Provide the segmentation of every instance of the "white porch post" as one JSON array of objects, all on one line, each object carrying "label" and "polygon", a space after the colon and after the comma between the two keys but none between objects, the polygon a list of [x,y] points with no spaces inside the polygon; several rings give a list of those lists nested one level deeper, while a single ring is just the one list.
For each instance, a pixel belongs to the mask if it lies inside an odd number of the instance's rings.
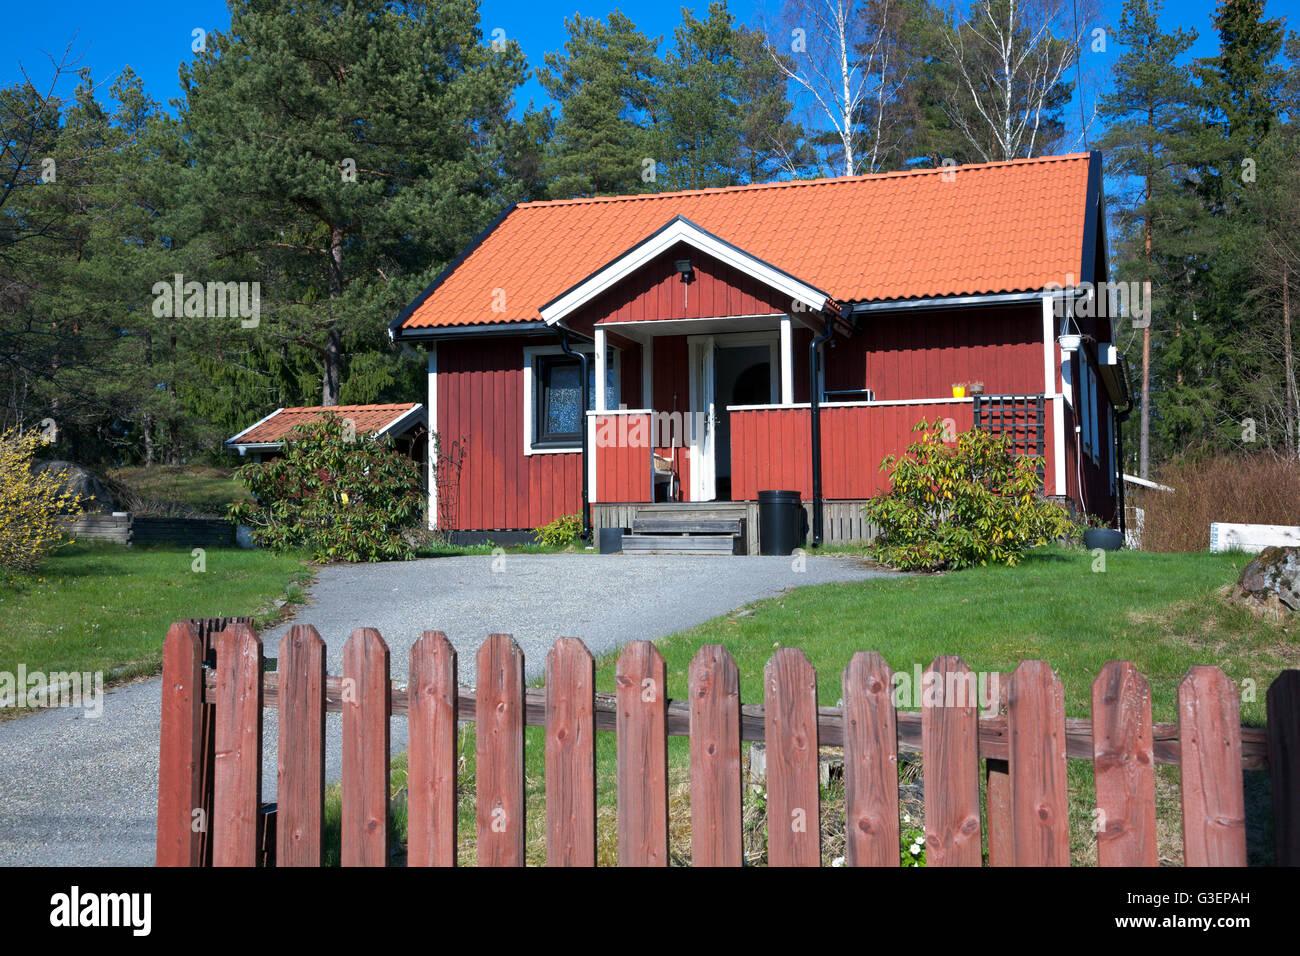
[{"label": "white porch post", "polygon": [[790,405],[794,403],[793,388],[794,375],[793,352],[793,334],[792,319],[788,315],[781,317],[780,328],[780,388],[781,404]]},{"label": "white porch post", "polygon": [[642,387],[642,408],[653,410],[653,337],[648,336],[641,347],[642,365],[641,369]]},{"label": "white porch post", "polygon": [[1044,411],[1052,415],[1054,438],[1049,467],[1053,477],[1054,493],[1059,496],[1066,495],[1064,417],[1063,396],[1057,391],[1057,369],[1059,362],[1059,345],[1056,340],[1054,297],[1050,294],[1042,296],[1042,321],[1044,345],[1044,392],[1048,406]]},{"label": "white porch post", "polygon": [[602,328],[596,327],[594,334],[595,371],[595,396],[594,407],[597,412],[607,411],[606,369],[607,363],[606,331]]},{"label": "white porch post", "polygon": [[427,524],[430,530],[438,528],[437,466],[438,404],[437,367],[438,350],[436,341],[430,345],[427,358],[428,412],[427,462],[428,502]]}]

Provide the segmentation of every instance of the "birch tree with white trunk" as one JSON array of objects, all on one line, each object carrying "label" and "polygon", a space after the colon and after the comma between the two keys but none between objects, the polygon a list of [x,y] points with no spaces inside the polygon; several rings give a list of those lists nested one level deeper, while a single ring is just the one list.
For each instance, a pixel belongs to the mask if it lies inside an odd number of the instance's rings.
[{"label": "birch tree with white trunk", "polygon": [[1098,24],[1093,0],[974,0],[965,12],[953,9],[953,28],[945,33],[947,49],[959,81],[948,112],[951,120],[983,161],[990,162],[1046,154],[1058,143],[1063,131],[1061,115],[1074,87],[1070,79],[1084,43]]},{"label": "birch tree with white trunk", "polygon": [[767,27],[768,53],[792,87],[797,100],[814,115],[839,148],[834,163],[837,174],[847,176],[880,170],[887,156],[889,143],[889,107],[902,81],[897,62],[893,32],[899,27],[892,0],[787,0],[775,25]]}]

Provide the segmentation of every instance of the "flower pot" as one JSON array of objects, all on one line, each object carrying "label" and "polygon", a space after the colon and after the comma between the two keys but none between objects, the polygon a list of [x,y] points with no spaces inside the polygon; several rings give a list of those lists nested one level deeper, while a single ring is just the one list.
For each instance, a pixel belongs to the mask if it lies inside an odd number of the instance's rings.
[{"label": "flower pot", "polygon": [[966,390],[965,386],[953,386],[952,390],[954,398],[964,398],[966,395]]},{"label": "flower pot", "polygon": [[1118,530],[1106,528],[1093,528],[1085,530],[1084,537],[1084,546],[1089,550],[1101,549],[1108,551],[1117,551],[1123,546],[1123,534]]}]

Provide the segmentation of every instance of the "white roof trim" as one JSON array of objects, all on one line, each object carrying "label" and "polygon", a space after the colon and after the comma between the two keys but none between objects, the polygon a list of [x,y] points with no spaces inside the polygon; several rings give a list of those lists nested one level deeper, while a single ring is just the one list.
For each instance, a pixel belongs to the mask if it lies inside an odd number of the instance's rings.
[{"label": "white roof trim", "polygon": [[266,422],[277,415],[284,410],[284,406],[272,412],[253,424],[249,426],[229,439],[224,443],[228,445],[233,445],[237,443],[239,438]]},{"label": "white roof trim", "polygon": [[767,263],[702,229],[684,218],[678,217],[618,258],[567,291],[540,310],[541,317],[549,324],[554,325],[580,307],[628,276],[677,243],[685,243],[782,292],[813,311],[822,311],[830,297],[817,289],[792,277]]},{"label": "white roof trim", "polygon": [[379,436],[395,431],[400,433],[406,426],[415,424],[418,422],[427,425],[427,417],[422,403],[415,403],[411,409],[400,414],[386,425],[374,431],[372,436]]},{"label": "white roof trim", "polygon": [[[248,450],[274,450],[283,446],[283,440],[256,443],[240,442],[238,439],[286,410],[283,406],[224,442],[226,446],[242,455]],[[400,432],[408,426],[419,422],[427,425],[427,417],[422,403],[414,403],[412,408],[399,414],[387,424],[369,433],[369,437],[379,436],[395,431]]]}]

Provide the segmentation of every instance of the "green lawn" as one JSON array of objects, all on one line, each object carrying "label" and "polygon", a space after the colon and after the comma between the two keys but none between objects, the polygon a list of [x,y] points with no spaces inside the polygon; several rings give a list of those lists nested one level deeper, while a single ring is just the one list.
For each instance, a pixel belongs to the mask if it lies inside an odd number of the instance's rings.
[{"label": "green lawn", "polygon": [[177,466],[159,466],[122,468],[110,472],[109,476],[127,486],[146,503],[145,510],[150,510],[149,502],[163,502],[182,505],[192,509],[196,512],[217,517],[224,517],[228,503],[252,499],[247,489],[233,477],[233,469],[199,465]]},{"label": "green lawn", "polygon": [[[818,671],[820,704],[833,706],[840,697],[841,671],[856,650],[878,650],[896,671],[927,665],[939,654],[959,653],[973,671],[1009,671],[1022,659],[1047,659],[1065,685],[1068,715],[1087,717],[1091,681],[1109,659],[1131,659],[1151,682],[1156,720],[1174,720],[1176,685],[1192,664],[1216,664],[1235,680],[1254,679],[1263,690],[1280,668],[1300,662],[1300,625],[1281,626],[1263,622],[1216,599],[1213,592],[1235,578],[1249,557],[1241,554],[1152,554],[1120,552],[1107,555],[1105,572],[1093,572],[1090,552],[1052,549],[1034,553],[1019,567],[976,568],[964,572],[802,588],[751,606],[745,616],[728,615],[658,642],[667,664],[670,697],[685,697],[689,662],[703,643],[723,643],[739,664],[743,700],[762,702],[762,669],[777,645],[802,647]],[[1244,722],[1264,721],[1263,693],[1256,702],[1243,705]],[[597,689],[613,692],[613,662],[602,662]]]},{"label": "green lawn", "polygon": [[[818,671],[820,704],[835,705],[840,697],[841,670],[856,650],[879,650],[896,671],[926,665],[939,654],[959,653],[974,671],[1009,671],[1022,659],[1045,658],[1064,682],[1069,716],[1088,717],[1091,682],[1108,659],[1131,659],[1151,682],[1155,720],[1175,720],[1176,687],[1190,665],[1217,664],[1236,682],[1255,680],[1259,693],[1242,704],[1243,723],[1263,724],[1265,689],[1280,669],[1300,666],[1300,625],[1267,623],[1225,604],[1216,592],[1236,578],[1248,555],[1108,553],[1104,572],[1093,571],[1093,555],[1079,550],[1043,549],[1016,568],[982,568],[957,573],[800,588],[661,640],[672,698],[686,697],[689,662],[703,643],[722,643],[738,662],[743,701],[762,703],[762,669],[777,645],[802,647]],[[670,739],[671,841],[675,862],[689,859],[688,743],[684,737]],[[599,860],[616,862],[615,742],[612,734],[598,734]],[[541,729],[529,728],[527,739],[529,863],[544,862],[544,747]],[[1091,835],[1092,775],[1089,763],[1070,761],[1073,855],[1079,865],[1096,859]],[[1162,860],[1179,861],[1177,768],[1161,767],[1157,778]],[[462,732],[461,852],[463,861],[472,861],[474,849],[473,727]],[[1270,852],[1264,775],[1248,774],[1251,862],[1267,862]],[[843,789],[834,783],[822,793],[826,862],[842,854]],[[747,846],[758,859],[762,853],[761,802],[754,792],[746,792]],[[404,815],[400,808],[405,762],[399,758],[394,767],[395,838],[404,839]],[[597,690],[613,693],[616,658],[598,661]]]},{"label": "green lawn", "polygon": [[271,603],[278,598],[301,600],[301,585],[310,580],[311,571],[300,558],[240,549],[206,549],[204,571],[194,571],[190,548],[159,546],[149,548],[87,543],[70,545],[53,553],[38,574],[0,581],[0,671],[14,671],[21,662],[31,671],[104,671],[106,682],[156,672],[160,665],[163,640],[170,623],[184,618],[263,614],[267,623],[276,614]]}]

